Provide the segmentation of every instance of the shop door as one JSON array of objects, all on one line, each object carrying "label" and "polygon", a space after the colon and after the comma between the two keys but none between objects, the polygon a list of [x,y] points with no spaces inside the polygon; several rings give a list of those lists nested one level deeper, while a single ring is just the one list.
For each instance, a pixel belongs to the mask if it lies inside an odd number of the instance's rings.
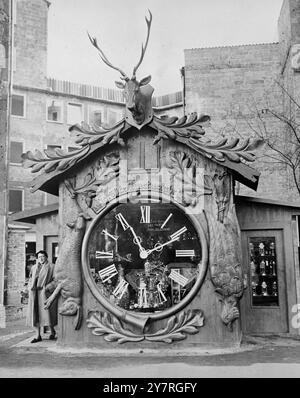
[{"label": "shop door", "polygon": [[46,236],[45,239],[45,249],[48,254],[48,260],[54,264],[55,264],[58,254],[58,236]]},{"label": "shop door", "polygon": [[241,303],[242,328],[244,332],[249,334],[262,333],[281,333],[288,332],[287,303],[286,296],[285,267],[283,249],[283,234],[282,230],[253,230],[242,232],[243,267],[248,279],[248,287],[245,291]]}]

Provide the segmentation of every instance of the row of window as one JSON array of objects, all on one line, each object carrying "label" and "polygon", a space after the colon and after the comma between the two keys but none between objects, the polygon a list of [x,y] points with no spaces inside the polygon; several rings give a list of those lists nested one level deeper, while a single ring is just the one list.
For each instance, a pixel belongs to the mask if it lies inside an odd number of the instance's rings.
[{"label": "row of window", "polygon": [[[118,111],[103,107],[102,105],[88,105],[88,113],[86,122],[91,125],[107,127],[116,124],[122,117],[122,111]],[[51,122],[64,123],[64,101],[61,100],[47,99],[46,121]],[[84,120],[83,109],[83,104],[70,102],[67,102],[66,107],[66,122],[70,125],[80,123]],[[26,117],[26,96],[22,94],[13,94],[12,98],[11,115],[24,118]]]},{"label": "row of window", "polygon": [[[10,163],[13,164],[21,164],[22,161],[21,156],[24,151],[23,142],[14,141],[10,141]],[[58,149],[62,149],[62,146],[56,145],[47,145],[47,149],[53,150]],[[68,152],[74,151],[78,149],[78,147],[69,147],[67,148]]]}]

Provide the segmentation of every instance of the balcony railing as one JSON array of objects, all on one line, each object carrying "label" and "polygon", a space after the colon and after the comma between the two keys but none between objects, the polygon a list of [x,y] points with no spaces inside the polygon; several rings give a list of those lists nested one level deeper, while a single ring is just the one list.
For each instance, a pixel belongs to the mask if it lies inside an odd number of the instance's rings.
[{"label": "balcony railing", "polygon": [[[52,78],[47,78],[47,87],[53,91],[65,94],[81,96],[89,98],[97,99],[116,102],[124,105],[125,101],[122,91],[114,89],[106,88],[78,83],[74,83],[69,81],[59,80]],[[153,98],[152,105],[155,107],[161,107],[178,104],[183,101],[182,91],[173,93]]]}]

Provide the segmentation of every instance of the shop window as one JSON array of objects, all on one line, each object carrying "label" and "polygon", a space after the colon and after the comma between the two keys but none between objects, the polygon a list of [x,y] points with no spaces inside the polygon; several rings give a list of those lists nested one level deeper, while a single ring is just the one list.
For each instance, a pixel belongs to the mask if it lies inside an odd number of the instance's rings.
[{"label": "shop window", "polygon": [[25,97],[26,96],[22,95],[13,94],[12,97],[11,114],[14,116],[24,117],[25,115]]},{"label": "shop window", "polygon": [[62,112],[63,106],[61,101],[52,100],[48,100],[47,103],[47,121],[56,122],[62,122]]},{"label": "shop window", "polygon": [[11,141],[10,144],[10,163],[16,164],[20,164],[22,163],[22,159],[21,156],[23,152],[23,143],[21,142]]},{"label": "shop window", "polygon": [[11,213],[18,212],[23,210],[23,190],[14,189],[10,189],[9,192],[9,212]]},{"label": "shop window", "polygon": [[276,244],[275,237],[252,237],[249,241],[250,265],[252,306],[279,306],[278,295],[277,261],[276,250]]},{"label": "shop window", "polygon": [[89,110],[88,121],[91,126],[101,126],[101,125],[103,122],[103,109],[96,106],[89,106]]},{"label": "shop window", "polygon": [[82,121],[82,104],[68,103],[67,110],[67,123],[71,125],[78,124],[80,124]]}]

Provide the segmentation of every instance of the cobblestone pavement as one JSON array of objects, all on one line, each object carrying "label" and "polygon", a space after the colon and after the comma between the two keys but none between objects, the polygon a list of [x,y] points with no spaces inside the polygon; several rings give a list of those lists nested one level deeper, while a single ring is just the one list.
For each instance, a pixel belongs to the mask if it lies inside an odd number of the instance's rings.
[{"label": "cobblestone pavement", "polygon": [[246,338],[241,347],[237,349],[219,349],[188,351],[175,351],[169,348],[160,351],[160,356],[150,351],[127,350],[120,347],[119,352],[60,348],[55,341],[49,341],[47,333],[43,342],[32,345],[30,341],[34,335],[31,329],[25,326],[22,321],[11,322],[6,329],[0,329],[0,378],[50,378],[63,378],[67,377],[78,378],[172,378],[233,377],[267,377],[300,378],[300,339],[272,336],[267,338],[258,336]]}]

